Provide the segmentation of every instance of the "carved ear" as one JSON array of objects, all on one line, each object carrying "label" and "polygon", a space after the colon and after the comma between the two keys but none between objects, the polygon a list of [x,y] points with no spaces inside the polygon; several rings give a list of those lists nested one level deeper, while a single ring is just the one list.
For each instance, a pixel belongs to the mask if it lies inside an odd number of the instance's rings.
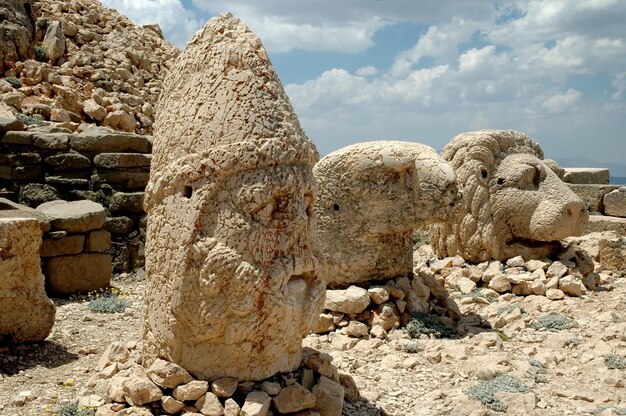
[{"label": "carved ear", "polygon": [[551,159],[545,159],[544,162],[551,170],[555,172],[560,179],[563,180],[565,172],[565,170],[555,161]]}]

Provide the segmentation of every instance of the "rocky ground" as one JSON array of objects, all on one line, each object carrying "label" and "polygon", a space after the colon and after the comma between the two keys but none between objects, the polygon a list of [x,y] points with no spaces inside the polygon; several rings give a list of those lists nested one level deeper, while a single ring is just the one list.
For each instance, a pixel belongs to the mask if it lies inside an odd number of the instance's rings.
[{"label": "rocky ground", "polygon": [[[497,414],[495,410],[504,410],[505,414],[544,415],[578,415],[583,414],[626,415],[626,279],[613,277],[608,284],[579,298],[573,297],[553,301],[543,296],[517,296],[507,293],[494,298],[483,297],[478,293],[460,296],[457,301],[463,314],[460,324],[470,330],[464,337],[442,338],[426,335],[413,339],[403,330],[391,330],[387,340],[349,337],[338,332],[308,336],[305,344],[332,355],[339,371],[353,375],[363,400],[344,404],[344,415],[476,415]],[[67,300],[55,299],[57,310],[55,327],[47,340],[39,344],[0,348],[0,415],[31,415],[54,414],[62,403],[74,400],[89,393],[88,380],[96,373],[97,361],[111,341],[125,341],[133,348],[140,339],[143,304],[143,272],[117,276],[112,283],[130,304],[123,313],[106,314],[90,312],[86,297]]]}]

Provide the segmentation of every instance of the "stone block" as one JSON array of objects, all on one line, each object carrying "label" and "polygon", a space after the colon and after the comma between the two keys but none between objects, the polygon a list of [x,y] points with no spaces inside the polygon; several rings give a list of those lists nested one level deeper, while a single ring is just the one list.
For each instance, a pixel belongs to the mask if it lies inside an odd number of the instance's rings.
[{"label": "stone block", "polygon": [[144,192],[135,192],[129,193],[121,192],[117,192],[110,198],[109,203],[109,209],[112,213],[116,213],[122,211],[126,211],[134,213],[143,213]]},{"label": "stone block", "polygon": [[92,166],[90,160],[86,157],[78,153],[63,153],[51,156],[50,156],[45,159],[46,164],[51,167],[58,172],[63,172],[88,169]]},{"label": "stone block", "polygon": [[106,252],[110,249],[111,245],[111,235],[108,231],[104,230],[96,230],[88,233],[86,237],[85,244],[84,248],[86,252]]},{"label": "stone block", "polygon": [[95,156],[94,160],[94,164],[98,167],[113,169],[118,168],[145,167],[149,167],[151,162],[151,154],[129,153],[102,153]]},{"label": "stone block", "polygon": [[42,233],[36,218],[0,218],[0,337],[15,342],[42,341],[48,336],[54,323],[55,309],[53,302],[48,299],[44,289],[44,281],[40,266],[39,253]]},{"label": "stone block", "polygon": [[85,189],[89,187],[89,180],[80,178],[74,178],[56,175],[46,175],[45,180],[46,184],[57,186],[61,186],[75,188],[85,188]]},{"label": "stone block", "polygon": [[151,150],[151,145],[148,139],[143,136],[131,133],[118,132],[104,128],[96,127],[84,131],[77,135],[72,136],[70,143],[72,149],[82,152],[126,152],[149,153]]},{"label": "stone block", "polygon": [[626,187],[623,186],[618,189],[606,194],[603,199],[604,205],[604,213],[607,215],[619,217],[626,217]]},{"label": "stone block", "polygon": [[614,231],[621,235],[626,236],[626,218],[613,217],[609,216],[595,215],[591,215],[589,218],[589,223],[586,229],[584,234],[588,234],[594,232],[610,231]]},{"label": "stone block", "polygon": [[20,121],[16,118],[12,117],[11,118],[7,117],[0,117],[0,132],[15,131],[21,131],[25,129],[25,125]]},{"label": "stone block", "polygon": [[80,254],[83,250],[85,238],[83,235],[73,235],[62,238],[50,239],[44,239],[41,246],[40,255],[42,257],[51,257],[63,255]]},{"label": "stone block", "polygon": [[564,168],[565,172],[563,179],[564,182],[575,184],[609,184],[609,170],[605,168],[582,168]]},{"label": "stone block", "polygon": [[604,204],[603,199],[605,195],[619,188],[619,186],[613,185],[582,184],[581,184],[569,184],[570,189],[580,197],[585,203],[589,211],[593,213],[600,213],[604,212]]},{"label": "stone block", "polygon": [[58,200],[45,203],[37,207],[37,210],[45,214],[50,219],[53,230],[65,230],[71,233],[81,233],[101,228],[105,222],[106,214],[105,210],[103,206],[95,202],[86,200],[70,202],[62,200]]},{"label": "stone block", "polygon": [[137,189],[139,188],[144,189],[148,182],[149,176],[149,172],[138,172],[116,171],[98,171],[97,174],[91,176],[91,181],[95,184],[101,184],[105,183],[114,185],[117,187],[123,187],[129,189]]},{"label": "stone block", "polygon": [[71,134],[63,133],[48,133],[46,134],[38,134],[34,136],[34,140],[33,144],[37,147],[42,149],[53,150],[65,150],[69,148],[69,143]]},{"label": "stone block", "polygon": [[317,412],[322,415],[335,416],[340,416],[342,412],[344,397],[344,388],[338,383],[324,376],[321,376],[317,385],[313,389],[312,391],[316,398],[315,405],[312,410]]},{"label": "stone block", "polygon": [[50,221],[46,215],[32,208],[14,202],[5,198],[0,198],[0,218],[33,218],[38,220],[41,232],[46,232],[50,230],[51,226]]},{"label": "stone block", "polygon": [[112,263],[110,254],[100,253],[83,253],[77,255],[53,257],[44,260],[44,274],[46,278],[46,289],[49,293],[59,295],[67,295],[75,293],[84,293],[109,287],[112,270]]},{"label": "stone block", "polygon": [[30,153],[26,153],[14,154],[8,153],[4,153],[0,154],[0,164],[9,165],[35,165],[41,163],[41,156],[36,153]]},{"label": "stone block", "polygon": [[11,180],[26,181],[33,181],[39,179],[41,176],[41,166],[14,166],[11,171]]},{"label": "stone block", "polygon": [[28,145],[32,145],[34,140],[35,134],[31,132],[25,131],[8,131],[0,141],[0,143],[7,144]]},{"label": "stone block", "polygon": [[30,207],[35,207],[44,203],[47,202],[60,199],[60,196],[57,190],[53,187],[47,184],[32,183],[21,186],[19,198],[20,203],[24,204]]},{"label": "stone block", "polygon": [[122,216],[118,217],[108,217],[106,218],[102,228],[107,231],[114,234],[128,234],[132,232],[134,227],[134,221],[130,218],[126,216]]}]

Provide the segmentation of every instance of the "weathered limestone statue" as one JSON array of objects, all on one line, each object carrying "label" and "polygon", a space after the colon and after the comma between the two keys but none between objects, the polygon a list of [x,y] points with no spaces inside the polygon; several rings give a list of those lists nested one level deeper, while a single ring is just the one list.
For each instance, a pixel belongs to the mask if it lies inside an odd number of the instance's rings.
[{"label": "weathered limestone statue", "polygon": [[561,247],[560,240],[566,237],[580,235],[586,228],[588,216],[584,202],[561,181],[563,170],[552,160],[543,160],[543,153],[538,144],[519,131],[485,130],[460,134],[451,140],[442,151],[442,157],[454,167],[465,201],[454,222],[433,226],[431,239],[434,250],[441,258],[458,254],[468,261],[479,262],[492,259],[503,260],[519,255],[526,259],[545,257]]},{"label": "weathered limestone statue", "polygon": [[41,217],[27,207],[22,207],[0,197],[0,342],[21,342],[42,341],[49,335],[55,320],[55,306],[47,296],[44,287],[44,277],[41,270],[39,253],[42,239],[42,224],[49,228],[49,223],[45,219],[41,222]]},{"label": "weathered limestone statue", "polygon": [[411,274],[413,263],[413,230],[419,226],[448,220],[457,199],[457,188],[453,169],[439,157],[432,148],[418,143],[395,141],[377,141],[355,144],[335,151],[323,158],[314,168],[314,173],[319,185],[319,196],[315,206],[320,245],[325,256],[324,277],[329,287],[346,287],[353,283],[363,282]]},{"label": "weathered limestone statue", "polygon": [[190,41],[166,79],[158,106],[150,180],[147,188],[145,206],[148,213],[146,252],[147,283],[145,324],[143,340],[144,365],[150,365],[157,357],[177,363],[199,378],[211,380],[226,376],[246,380],[260,380],[279,372],[293,371],[300,364],[302,339],[314,324],[322,308],[325,288],[316,275],[317,249],[312,209],[317,190],[311,169],[319,157],[314,145],[304,134],[280,82],[259,39],[239,20],[227,13],[209,21]]}]

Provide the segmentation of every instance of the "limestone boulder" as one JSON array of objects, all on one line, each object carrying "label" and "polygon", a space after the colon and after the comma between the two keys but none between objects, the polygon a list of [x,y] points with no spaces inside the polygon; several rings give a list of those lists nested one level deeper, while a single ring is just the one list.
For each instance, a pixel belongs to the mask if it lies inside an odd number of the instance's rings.
[{"label": "limestone boulder", "polygon": [[49,61],[54,64],[65,54],[66,48],[65,36],[60,21],[51,21],[48,25],[42,44],[43,49],[46,51]]},{"label": "limestone boulder", "polygon": [[144,206],[148,214],[146,240],[146,309],[143,342],[144,366],[159,358],[179,364],[197,378],[207,380],[230,377],[240,380],[261,380],[280,372],[291,372],[300,364],[303,339],[315,325],[323,305],[325,285],[317,276],[318,250],[312,213],[316,190],[312,168],[319,157],[314,145],[305,135],[261,42],[241,21],[227,13],[212,19],[192,37],[165,80],[156,114],[153,155]]},{"label": "limestone boulder", "polygon": [[565,173],[563,177],[564,182],[575,184],[596,184],[605,185],[609,183],[609,170],[605,168],[588,168],[585,167],[581,168],[565,168]]},{"label": "limestone boulder", "polygon": [[321,159],[313,170],[319,186],[319,197],[315,205],[315,213],[321,247],[325,257],[323,274],[328,286],[332,288],[343,288],[355,283],[407,275],[411,273],[413,262],[413,230],[422,226],[448,220],[454,206],[459,199],[454,172],[450,165],[442,161],[432,148],[418,143],[394,141],[379,141],[355,144],[338,150]]},{"label": "limestone boulder", "polygon": [[463,206],[456,212],[453,221],[434,225],[431,229],[431,240],[434,251],[440,257],[459,255],[468,261],[477,263],[488,260],[504,260],[521,255],[525,259],[542,259],[563,249],[560,241],[566,237],[581,235],[586,229],[589,219],[586,204],[559,178],[560,170],[556,163],[543,158],[543,152],[538,144],[525,134],[510,130],[483,130],[459,134],[443,148],[442,158],[454,167],[464,199]]},{"label": "limestone boulder", "polygon": [[111,255],[107,253],[81,253],[81,254],[52,257],[45,259],[43,268],[46,279],[46,290],[50,293],[58,295],[67,295],[77,293],[86,293],[109,287],[112,270],[112,262]]},{"label": "limestone boulder", "polygon": [[626,187],[620,187],[620,188],[604,195],[603,202],[604,202],[605,214],[607,215],[619,217],[626,217]]},{"label": "limestone boulder", "polygon": [[41,272],[39,253],[42,233],[37,219],[25,217],[0,218],[0,339],[16,342],[42,341],[48,336],[54,323],[55,313],[55,308],[53,303],[47,296],[44,289],[44,278]]},{"label": "limestone boulder", "polygon": [[34,209],[24,205],[18,204],[5,198],[0,198],[0,218],[31,218],[36,219],[42,232],[46,232],[50,230],[51,226],[49,218],[44,214]]},{"label": "limestone boulder", "polygon": [[101,228],[105,222],[106,216],[106,212],[103,206],[93,201],[84,200],[69,202],[62,200],[57,200],[38,205],[37,210],[49,217],[53,230],[64,230],[73,233],[81,233]]}]

